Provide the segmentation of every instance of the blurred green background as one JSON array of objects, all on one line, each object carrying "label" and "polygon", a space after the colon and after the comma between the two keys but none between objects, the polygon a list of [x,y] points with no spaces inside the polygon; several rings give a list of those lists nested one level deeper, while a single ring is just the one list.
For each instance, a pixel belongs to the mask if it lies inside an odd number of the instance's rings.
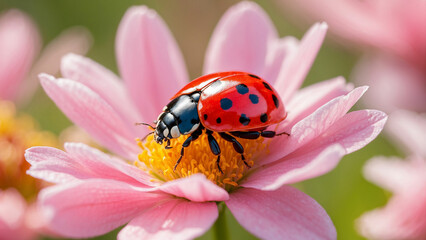
[{"label": "blurred green background", "polygon": [[[114,44],[116,31],[121,18],[129,7],[133,5],[145,5],[157,11],[167,24],[175,37],[182,51],[189,70],[190,76],[194,78],[200,75],[203,63],[205,50],[213,30],[223,13],[231,6],[240,1],[232,0],[162,0],[158,1],[114,0],[36,0],[0,0],[0,12],[12,8],[17,8],[29,14],[37,24],[42,35],[44,45],[66,28],[77,25],[86,27],[93,34],[94,42],[88,54],[89,57],[117,73],[117,68],[114,50]],[[299,188],[318,201],[326,210],[335,224],[338,234],[338,239],[362,239],[356,232],[354,228],[354,220],[364,212],[385,204],[389,195],[381,189],[367,182],[362,176],[362,165],[370,158],[377,155],[400,155],[383,136],[379,136],[376,140],[361,150],[345,157],[334,171],[321,177],[298,184]],[[309,85],[313,83],[341,75],[348,79],[359,54],[350,49],[341,47],[327,38],[304,84]],[[39,122],[43,129],[58,133],[71,124],[40,88],[32,102],[20,109],[34,116]],[[295,19],[289,19],[274,1],[256,1],[270,16],[281,36],[292,35],[300,39],[309,26],[297,23]],[[232,239],[256,239],[237,223],[228,210],[227,214],[228,229]],[[111,233],[95,239],[115,239],[118,230]],[[212,239],[214,234],[210,231],[200,239]]]}]

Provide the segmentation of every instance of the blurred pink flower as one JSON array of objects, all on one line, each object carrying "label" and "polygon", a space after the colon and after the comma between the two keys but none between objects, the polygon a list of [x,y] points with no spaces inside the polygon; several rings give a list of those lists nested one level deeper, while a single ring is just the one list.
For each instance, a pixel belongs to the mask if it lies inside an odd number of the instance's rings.
[{"label": "blurred pink flower", "polygon": [[426,111],[426,0],[412,0],[408,1],[400,0],[336,0],[332,1],[320,0],[315,1],[301,0],[299,1],[276,1],[280,4],[297,12],[304,12],[303,16],[317,20],[323,20],[330,24],[330,28],[334,34],[347,43],[352,43],[364,49],[366,56],[361,59],[353,74],[354,79],[359,83],[370,85],[371,89],[365,97],[364,101],[370,105],[388,111],[392,111],[400,108],[404,108],[419,111]]},{"label": "blurred pink flower", "polygon": [[426,143],[426,115],[421,115],[414,113],[400,111],[391,115],[388,126],[388,129],[398,142],[404,146],[412,155],[405,160],[394,157],[392,158],[378,157],[373,159],[368,162],[364,169],[365,177],[372,182],[392,192],[394,194],[385,207],[371,211],[365,214],[358,219],[358,228],[360,233],[364,236],[370,239],[415,239],[419,240],[426,239],[426,153],[425,149]]},{"label": "blurred pink flower", "polygon": [[31,219],[33,215],[35,210],[35,206],[28,207],[25,200],[15,189],[11,189],[3,190],[0,189],[0,240],[7,240],[14,239],[19,240],[30,239],[34,239],[36,234],[35,228],[37,228],[37,226],[33,225],[38,223],[32,219]]},{"label": "blurred pink flower", "polygon": [[[271,21],[262,9],[253,2],[241,2],[227,11],[216,27],[206,54],[204,73],[232,70],[248,71],[263,77],[273,84],[281,96],[289,112],[288,118],[275,130],[291,132],[291,137],[281,136],[260,144],[268,145],[268,151],[255,152],[254,165],[249,171],[243,165],[241,177],[232,176],[224,163],[224,174],[219,174],[215,166],[207,175],[196,173],[196,168],[183,169],[184,160],[172,175],[187,176],[166,181],[157,176],[171,169],[163,169],[151,175],[156,169],[143,170],[120,159],[80,143],[65,143],[65,151],[47,147],[35,147],[27,150],[26,159],[32,165],[27,174],[58,184],[42,191],[38,197],[53,230],[68,237],[89,237],[106,233],[128,222],[118,235],[118,239],[190,239],[200,236],[210,228],[218,217],[217,203],[224,202],[241,225],[259,238],[270,239],[285,236],[289,239],[336,239],[336,232],[331,220],[323,208],[310,197],[288,185],[324,174],[332,170],[343,156],[361,148],[375,138],[382,129],[387,117],[383,112],[372,110],[348,111],[366,91],[368,87],[353,88],[340,77],[299,89],[316,56],[327,30],[326,23],[314,24],[300,41],[292,37],[280,38]],[[135,126],[134,122],[153,122],[171,96],[189,81],[182,56],[177,45],[163,21],[154,11],[144,7],[132,7],[125,15],[118,29],[116,47],[117,59],[123,82],[111,72],[89,59],[72,54],[63,58],[61,68],[64,78],[57,79],[46,74],[40,75],[42,86],[50,97],[64,113],[110,151],[133,163],[144,156],[134,139],[146,135],[147,129]],[[153,142],[157,147],[152,154],[165,154],[157,161],[176,161],[165,157],[181,150],[177,147],[169,150]],[[193,150],[199,154],[212,154],[200,142],[201,150]],[[212,175],[220,180],[210,181]],[[231,184],[229,178],[238,179]],[[228,151],[236,157],[235,151]]]},{"label": "blurred pink flower", "polygon": [[0,99],[4,100],[23,101],[28,100],[32,95],[37,85],[37,74],[42,71],[52,74],[56,74],[59,69],[59,59],[65,54],[69,52],[73,52],[81,54],[85,54],[90,46],[91,38],[89,33],[85,29],[77,27],[71,28],[65,31],[48,45],[45,48],[41,55],[38,57],[41,44],[40,35],[33,21],[24,13],[14,9],[6,12],[0,15]]},{"label": "blurred pink flower", "polygon": [[15,103],[30,99],[38,83],[35,72],[45,71],[54,74],[58,73],[59,67],[58,60],[66,53],[71,51],[83,54],[87,51],[90,44],[90,36],[86,30],[79,28],[68,29],[47,46],[36,62],[35,61],[39,53],[41,42],[39,34],[33,21],[25,14],[17,10],[10,10],[0,15],[0,239],[34,239],[43,229],[43,222],[32,203],[36,194],[43,184],[25,174],[29,164],[23,159],[24,150],[32,146],[48,145],[55,146],[56,138],[49,133],[40,131],[31,117],[24,114],[16,115]]}]

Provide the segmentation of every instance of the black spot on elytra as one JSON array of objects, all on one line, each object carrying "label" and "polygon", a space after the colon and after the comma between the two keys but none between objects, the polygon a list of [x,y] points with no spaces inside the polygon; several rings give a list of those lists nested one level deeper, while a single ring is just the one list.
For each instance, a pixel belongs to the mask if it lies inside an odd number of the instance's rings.
[{"label": "black spot on elytra", "polygon": [[220,117],[216,119],[216,121],[219,125],[221,122],[221,118]]},{"label": "black spot on elytra", "polygon": [[260,101],[259,100],[258,96],[254,94],[250,94],[249,97],[250,101],[254,104],[256,104]]},{"label": "black spot on elytra", "polygon": [[265,88],[266,88],[271,91],[272,91],[272,89],[268,83],[264,82],[262,82]]},{"label": "black spot on elytra", "polygon": [[272,97],[275,107],[278,108],[279,106],[279,101],[276,95],[274,94],[273,93]]},{"label": "black spot on elytra", "polygon": [[261,114],[260,118],[261,122],[265,123],[268,119],[268,115],[266,113],[262,113],[264,114]]},{"label": "black spot on elytra", "polygon": [[225,110],[227,110],[231,108],[233,104],[232,102],[233,101],[228,98],[224,98],[220,100],[220,104],[222,109]]},{"label": "black spot on elytra", "polygon": [[253,74],[248,74],[250,77],[258,79],[262,79],[261,78]]},{"label": "black spot on elytra", "polygon": [[198,123],[198,120],[196,119],[191,119],[191,124],[195,124],[194,125]]},{"label": "black spot on elytra", "polygon": [[240,84],[236,86],[236,88],[238,92],[238,93],[243,94],[245,94],[249,92],[249,91],[248,87],[244,84]]},{"label": "black spot on elytra", "polygon": [[208,116],[209,115],[205,114],[203,116],[204,120],[207,120]]},{"label": "black spot on elytra", "polygon": [[239,119],[240,123],[245,126],[249,124],[250,120],[245,114],[242,114]]}]

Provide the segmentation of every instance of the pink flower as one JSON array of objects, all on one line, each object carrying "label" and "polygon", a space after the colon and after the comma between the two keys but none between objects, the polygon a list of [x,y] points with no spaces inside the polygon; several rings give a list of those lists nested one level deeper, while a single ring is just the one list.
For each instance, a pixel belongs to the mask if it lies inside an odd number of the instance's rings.
[{"label": "pink flower", "polygon": [[118,235],[118,239],[190,239],[200,236],[210,228],[218,217],[218,203],[224,203],[243,227],[259,238],[270,239],[285,236],[289,239],[336,239],[336,232],[331,220],[323,208],[310,197],[288,185],[324,174],[332,170],[343,156],[361,148],[376,137],[382,129],[387,117],[381,111],[363,110],[347,113],[368,88],[362,87],[354,89],[340,77],[299,89],[321,45],[327,29],[324,23],[315,24],[300,41],[292,37],[280,38],[268,17],[257,4],[243,1],[227,11],[214,32],[206,54],[204,73],[231,70],[248,71],[269,80],[280,94],[289,112],[288,117],[276,130],[290,132],[292,137],[282,136],[270,140],[245,140],[248,161],[254,166],[249,170],[244,166],[230,144],[221,142],[223,175],[218,171],[204,135],[195,143],[197,147],[187,148],[185,156],[176,171],[172,170],[185,137],[175,140],[173,149],[167,149],[149,139],[137,145],[134,139],[146,135],[147,129],[134,125],[135,122],[153,122],[172,96],[189,81],[181,53],[165,24],[155,12],[145,7],[134,7],[128,10],[119,26],[116,45],[117,59],[123,82],[111,72],[89,59],[73,54],[63,58],[61,67],[64,78],[57,79],[44,73],[40,77],[42,85],[47,93],[67,116],[109,150],[135,164],[131,165],[122,160],[80,143],[65,143],[65,151],[47,147],[37,147],[26,150],[26,160],[32,164],[28,174],[58,184],[42,191],[39,199],[53,230],[68,237],[88,237],[103,234],[128,222]]},{"label": "pink flower", "polygon": [[13,239],[20,240],[31,239],[35,239],[37,233],[43,225],[40,218],[37,218],[38,214],[37,209],[35,205],[28,205],[24,198],[15,189],[11,189],[3,190],[0,189],[0,239],[5,240]]},{"label": "pink flower", "polygon": [[294,7],[309,18],[325,20],[329,23],[333,33],[346,43],[352,43],[364,49],[365,55],[355,69],[353,76],[357,82],[363,84],[367,83],[372,87],[364,99],[366,103],[375,107],[389,111],[400,108],[404,108],[419,111],[426,111],[426,17],[424,13],[426,8],[426,2],[422,0],[412,0],[408,1],[400,0],[378,1],[372,0],[364,1],[358,0],[312,1],[302,0],[300,1],[276,1],[288,9]]},{"label": "pink flower", "polygon": [[[36,76],[40,71],[56,74],[59,69],[58,61],[65,53],[72,52],[82,54],[86,53],[91,41],[89,33],[85,29],[79,28],[72,28],[65,31],[47,46],[39,57],[41,42],[39,33],[33,21],[24,13],[17,10],[10,10],[0,15],[0,99],[5,100],[21,101],[28,100],[32,95],[37,85]],[[35,61],[38,57],[37,63]]]},{"label": "pink flower", "polygon": [[379,157],[373,159],[368,162],[364,169],[365,177],[372,182],[392,192],[394,194],[385,207],[373,210],[365,214],[358,219],[358,228],[360,233],[367,238],[376,239],[416,239],[420,240],[426,238],[426,153],[425,149],[426,143],[426,116],[408,112],[395,112],[391,117],[389,122],[388,129],[395,137],[398,142],[405,146],[405,149],[411,152],[411,156],[404,160],[395,157],[391,158]]},{"label": "pink flower", "polygon": [[34,239],[41,233],[43,222],[32,202],[36,194],[43,185],[41,181],[37,181],[25,174],[29,164],[23,159],[24,151],[27,147],[43,145],[55,146],[56,138],[49,133],[40,131],[31,117],[21,114],[16,114],[15,102],[29,100],[38,83],[35,72],[46,71],[55,75],[59,69],[58,59],[66,52],[72,51],[83,54],[87,51],[90,44],[90,37],[85,30],[78,28],[69,29],[48,45],[38,58],[41,42],[40,37],[35,25],[27,15],[17,10],[10,10],[0,15],[0,239]]}]

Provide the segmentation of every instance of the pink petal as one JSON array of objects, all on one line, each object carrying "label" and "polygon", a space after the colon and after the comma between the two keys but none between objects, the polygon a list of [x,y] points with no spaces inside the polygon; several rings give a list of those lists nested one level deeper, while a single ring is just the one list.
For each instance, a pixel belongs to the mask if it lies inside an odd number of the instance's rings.
[{"label": "pink petal", "polygon": [[17,190],[10,188],[12,189],[0,190],[0,239],[9,240],[7,239],[27,240],[31,240],[36,238],[36,232],[25,222],[27,215],[28,211],[28,207],[26,201],[20,194]]},{"label": "pink petal", "polygon": [[380,239],[384,240],[393,239],[412,239],[421,240],[426,238],[426,221],[424,216],[426,215],[426,204],[423,204],[426,200],[425,196],[419,191],[419,195],[408,196],[412,199],[405,197],[392,198],[384,208],[375,209],[364,214],[357,220],[357,228],[361,235],[369,239]]},{"label": "pink petal", "polygon": [[0,94],[0,98],[3,99],[14,100],[17,96],[20,85],[28,73],[34,59],[37,55],[40,47],[40,37],[36,28],[32,20],[25,14],[17,10],[11,10],[0,16]]},{"label": "pink petal", "polygon": [[286,105],[286,108],[288,112],[288,115],[285,121],[280,127],[279,132],[286,131],[290,131],[295,124],[311,114],[316,110],[328,102],[335,98],[346,94],[353,90],[353,84],[346,84],[344,77],[338,77],[336,78],[314,84],[304,88],[298,91]]},{"label": "pink petal", "polygon": [[357,223],[359,232],[364,236],[373,239],[424,239],[426,236],[426,174],[426,161],[415,157],[407,160],[378,158],[371,159],[366,165],[364,171],[366,178],[394,192],[394,194],[385,207],[368,212],[362,215]]},{"label": "pink petal", "polygon": [[396,193],[407,192],[412,192],[411,190],[423,184],[426,188],[426,175],[424,174],[426,170],[426,161],[417,161],[416,157],[407,160],[403,160],[395,157],[390,158],[382,157],[375,157],[367,162],[364,166],[364,174],[366,179],[388,190]]},{"label": "pink petal", "polygon": [[56,183],[65,183],[74,181],[78,179],[82,179],[89,178],[89,175],[85,168],[78,164],[64,152],[58,149],[51,147],[33,147],[26,150],[25,155],[26,160],[31,164],[31,168],[26,173],[32,176],[49,182]]},{"label": "pink petal", "polygon": [[209,180],[202,174],[194,174],[189,177],[185,178],[178,179],[170,182],[165,183],[157,188],[163,191],[175,195],[175,196],[185,198],[191,201],[197,202],[216,201],[223,201],[228,199],[229,197],[228,193],[222,188],[218,186]]},{"label": "pink petal", "polygon": [[39,196],[39,201],[44,212],[45,217],[49,222],[51,230],[66,237],[83,238],[100,235],[108,232],[122,225],[162,201],[169,200],[170,196],[159,193],[145,192],[140,189],[125,183],[112,180],[98,179],[93,180],[76,181],[66,184],[62,184],[47,188],[42,191]]},{"label": "pink petal", "polygon": [[275,83],[282,68],[292,57],[288,57],[294,55],[298,49],[299,41],[295,38],[291,36],[280,39],[274,40],[269,43],[267,55],[266,57],[265,68],[264,72],[262,76],[266,81],[273,85]]},{"label": "pink petal", "polygon": [[383,128],[387,118],[385,114],[379,111],[371,110],[362,110],[347,114],[335,123],[319,136],[312,141],[290,154],[277,161],[258,169],[247,178],[247,182],[242,186],[258,188],[264,190],[276,189],[285,184],[289,184],[301,181],[322,175],[332,170],[344,155],[360,149],[376,138]]},{"label": "pink petal", "polygon": [[146,128],[140,127],[135,127],[135,123],[143,120],[137,109],[131,101],[123,83],[114,73],[88,58],[74,54],[68,54],[62,58],[61,67],[61,72],[65,78],[79,82],[86,86],[95,92],[111,106],[126,122],[131,129],[140,136],[143,136],[147,133]]},{"label": "pink petal", "polygon": [[[25,216],[25,212],[27,207],[25,200],[15,188],[9,188],[11,189],[4,190],[0,189],[0,233],[3,232],[4,234],[7,229],[11,230],[14,228],[18,229],[23,224],[23,220]],[[3,236],[5,235],[0,235]]]},{"label": "pink petal", "polygon": [[81,179],[90,179],[94,178],[111,179],[142,187],[146,187],[146,185],[153,185],[150,181],[151,177],[141,170],[121,160],[112,157],[96,149],[80,143],[65,143],[66,152],[50,147],[33,147],[27,150],[25,154],[26,160],[33,166],[26,172],[30,175],[50,182],[59,183],[65,183]]},{"label": "pink petal", "polygon": [[118,239],[122,240],[143,239],[193,239],[200,236],[210,228],[218,217],[218,212],[216,203],[212,202],[199,203],[195,202],[190,202],[180,199],[175,199],[175,200],[162,203],[146,211],[141,215],[130,222],[118,235]]},{"label": "pink petal", "polygon": [[335,168],[337,164],[343,156],[359,149],[363,147],[376,138],[383,128],[387,118],[385,114],[379,111],[371,110],[362,110],[347,114],[335,123],[318,137],[296,151],[286,156],[279,160],[255,170],[242,185],[246,187],[251,187],[263,190],[273,190],[278,188],[285,184],[290,184],[319,176],[324,174]]},{"label": "pink petal", "polygon": [[91,173],[100,177],[103,178],[116,180],[134,184],[141,186],[140,182],[145,185],[152,185],[151,181],[152,177],[140,169],[122,160],[109,155],[102,152],[96,149],[83,144],[75,143],[65,143],[64,147],[70,157],[79,162],[81,166],[91,171]]},{"label": "pink petal", "polygon": [[354,70],[353,77],[354,81],[358,84],[365,85],[369,85],[371,90],[367,93],[363,99],[366,105],[388,112],[394,111],[403,108],[415,111],[422,112],[426,111],[426,89],[425,72],[409,64],[405,61],[385,55],[375,54],[377,55],[364,57],[358,63]]},{"label": "pink petal", "polygon": [[293,55],[287,58],[292,58],[285,61],[281,71],[275,84],[274,85],[275,89],[277,90],[281,97],[284,102],[288,102],[296,91],[300,88],[314,61],[323,41],[328,27],[326,23],[317,23],[311,27],[301,40],[299,46],[298,51],[295,51]]},{"label": "pink petal", "polygon": [[277,39],[277,33],[271,21],[266,13],[256,3],[250,2],[241,2],[228,10],[217,25],[207,49],[204,69],[203,74],[226,71],[245,71],[263,76],[268,46],[271,40]]},{"label": "pink petal", "polygon": [[323,208],[314,200],[302,192],[292,187],[287,186],[274,191],[261,191],[253,189],[240,189],[231,195],[231,197],[226,204],[237,220],[245,229],[261,239],[337,239],[336,230],[331,220]]},{"label": "pink petal", "polygon": [[116,51],[118,64],[120,71],[130,93],[130,96],[143,116],[143,121],[147,122],[151,122],[157,118],[162,109],[176,92],[188,82],[188,77],[183,59],[177,45],[170,32],[161,18],[157,15],[155,11],[143,6],[141,7],[133,7],[128,10],[122,20],[119,27],[116,39]]},{"label": "pink petal", "polygon": [[63,79],[56,79],[53,77],[46,74],[40,75],[41,83],[46,92],[49,96],[66,115],[76,124],[84,129],[95,139],[110,150],[114,152],[130,159],[136,159],[139,149],[134,139],[139,136],[134,134],[125,122],[111,106],[95,92],[80,83],[71,80]]},{"label": "pink petal", "polygon": [[358,150],[362,148],[375,139],[382,130],[387,120],[387,115],[381,111],[373,110],[361,110],[359,111],[350,112],[337,121],[324,132],[313,141],[309,143],[309,148],[314,148],[326,145],[329,143],[338,143],[343,146],[348,154]]},{"label": "pink petal", "polygon": [[[291,11],[303,10],[298,15],[307,16],[314,19],[314,21],[319,20],[327,22],[330,26],[331,30],[340,37],[347,41],[358,44],[370,46],[383,49],[386,51],[390,50],[399,53],[411,50],[413,49],[406,37],[404,32],[412,25],[405,22],[404,15],[404,11],[409,3],[417,3],[417,10],[422,8],[418,6],[423,1],[388,1],[384,2],[378,1],[335,1],[331,4],[325,0],[313,1],[303,0],[297,1],[276,1],[283,4],[285,8]],[[408,14],[421,16],[421,14],[416,14],[416,9],[410,9]],[[416,22],[422,22],[418,17]],[[297,9],[290,9],[295,6]],[[395,18],[396,13],[399,17]]]},{"label": "pink petal", "polygon": [[38,75],[43,72],[53,75],[57,75],[59,71],[60,60],[62,56],[70,52],[81,54],[86,54],[91,45],[92,40],[91,35],[87,29],[80,27],[72,27],[64,31],[47,45],[42,52],[40,57],[34,64],[30,72],[22,85],[24,85],[20,92],[19,100],[22,102],[29,101],[39,86]]},{"label": "pink petal", "polygon": [[426,159],[426,114],[417,114],[417,113],[400,110],[390,115],[389,121],[387,125],[387,132],[390,133],[393,138],[397,144],[406,150],[408,154],[415,154],[420,156]]},{"label": "pink petal", "polygon": [[277,159],[277,155],[281,156],[285,156],[290,153],[311,141],[320,135],[341,118],[345,115],[348,111],[359,99],[363,95],[367,89],[367,87],[359,87],[345,95],[337,97],[327,103],[319,108],[314,112],[293,126],[290,133],[290,137],[285,136],[275,139],[282,139],[282,141],[273,141],[270,146],[271,152],[268,157],[263,163],[271,162]]},{"label": "pink petal", "polygon": [[269,164],[258,169],[247,177],[245,181],[241,183],[241,186],[250,188],[254,188],[268,191],[275,190],[281,187],[285,184],[291,184],[322,175],[330,171],[335,168],[341,159],[346,154],[344,148],[338,144],[334,144],[322,148],[318,148],[308,151],[297,152],[286,157],[285,157],[279,161]]}]

